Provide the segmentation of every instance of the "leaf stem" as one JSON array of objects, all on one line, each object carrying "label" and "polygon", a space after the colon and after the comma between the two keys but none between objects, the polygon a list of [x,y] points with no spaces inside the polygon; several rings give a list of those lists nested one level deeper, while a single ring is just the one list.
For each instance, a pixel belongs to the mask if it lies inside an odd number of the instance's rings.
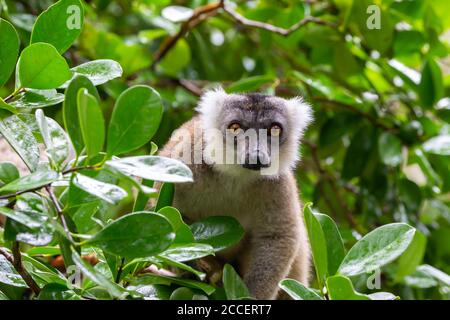
[{"label": "leaf stem", "polygon": [[15,91],[5,98],[4,97],[4,102],[7,102],[11,100],[19,94],[26,91],[27,90],[23,87],[21,87],[15,90]]}]

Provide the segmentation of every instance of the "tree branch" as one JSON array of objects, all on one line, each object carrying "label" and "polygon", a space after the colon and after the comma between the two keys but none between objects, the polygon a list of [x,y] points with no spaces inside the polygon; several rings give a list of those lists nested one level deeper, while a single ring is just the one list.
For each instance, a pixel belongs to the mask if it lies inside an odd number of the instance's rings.
[{"label": "tree branch", "polygon": [[151,67],[152,70],[175,45],[179,39],[180,39],[190,30],[208,18],[216,15],[221,8],[238,23],[245,26],[262,29],[284,36],[287,36],[296,31],[307,24],[312,23],[334,27],[336,26],[334,23],[311,16],[306,17],[287,29],[275,26],[270,24],[248,19],[238,13],[226,4],[224,0],[220,0],[220,1],[202,6],[195,9],[191,17],[182,24],[178,32],[164,41],[156,52]]},{"label": "tree branch", "polygon": [[178,40],[182,38],[189,30],[196,26],[203,21],[203,15],[210,14],[216,15],[218,9],[222,8],[224,4],[224,0],[214,3],[209,4],[196,8],[190,18],[184,22],[182,24],[179,31],[174,35],[168,38],[164,41],[156,52],[154,56],[153,62],[150,69],[154,69],[156,66],[169,51],[174,47]]},{"label": "tree branch", "polygon": [[3,248],[0,248],[0,254],[4,256],[13,266],[14,268],[19,274],[31,290],[37,295],[40,293],[41,289],[34,280],[24,267],[22,263],[22,257],[20,251],[20,243],[14,240],[12,248],[12,255]]},{"label": "tree branch", "polygon": [[310,23],[312,23],[334,27],[336,26],[334,23],[326,21],[316,17],[310,16],[306,17],[293,25],[287,29],[275,26],[274,25],[258,21],[248,19],[243,16],[232,9],[228,5],[224,5],[223,10],[233,18],[237,22],[242,25],[249,27],[257,28],[269,31],[286,37],[288,36],[302,27]]}]

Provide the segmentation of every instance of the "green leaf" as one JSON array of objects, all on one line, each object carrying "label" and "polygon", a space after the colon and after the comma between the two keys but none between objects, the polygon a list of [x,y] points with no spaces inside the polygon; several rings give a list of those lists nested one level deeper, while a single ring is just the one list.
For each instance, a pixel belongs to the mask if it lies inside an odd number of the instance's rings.
[{"label": "green leaf", "polygon": [[228,301],[229,300],[237,300],[250,297],[250,294],[248,289],[243,281],[234,269],[230,264],[225,264],[223,272],[223,284]]},{"label": "green leaf", "polygon": [[137,156],[135,157],[129,157],[117,160],[112,160],[105,162],[110,166],[124,173],[125,174],[139,177],[150,180],[165,182],[171,182],[175,183],[188,182],[192,182],[192,171],[183,163],[174,159],[157,156]]},{"label": "green leaf", "polygon": [[189,243],[194,242],[194,238],[190,228],[187,224],[185,224],[179,211],[173,207],[167,206],[157,210],[157,212],[167,218],[171,224],[176,234],[175,238],[174,243]]},{"label": "green leaf", "polygon": [[344,276],[337,275],[327,278],[326,283],[328,294],[331,300],[371,300],[367,295],[356,292],[350,279]]},{"label": "green leaf", "polygon": [[185,243],[181,244],[173,244],[167,249],[158,256],[163,257],[179,262],[185,262],[194,260],[202,258],[210,255],[214,255],[214,248],[210,245],[199,243],[192,243],[188,244]]},{"label": "green leaf", "polygon": [[117,155],[134,150],[149,142],[157,130],[162,117],[162,102],[158,93],[150,87],[146,86],[135,86],[126,90],[119,96],[114,109],[109,126],[108,134],[107,153],[110,155]]},{"label": "green leaf", "polygon": [[122,76],[123,71],[119,63],[113,60],[107,59],[100,59],[98,60],[90,61],[77,66],[71,69],[73,75],[72,79],[63,84],[60,88],[67,88],[71,81],[75,78],[81,75],[87,78],[91,81],[94,86],[97,86],[105,83],[111,80]]},{"label": "green leaf", "polygon": [[235,218],[228,216],[210,216],[191,225],[191,228],[194,238],[197,242],[211,245],[216,252],[232,246],[238,243],[244,235],[244,230],[237,220]]},{"label": "green leaf", "polygon": [[50,118],[45,117],[44,112],[40,109],[38,109],[35,114],[38,125],[46,148],[46,152],[50,160],[55,166],[57,169],[61,168],[62,164],[68,159],[70,152],[69,142],[66,134],[56,121]]},{"label": "green leaf", "polygon": [[395,276],[395,282],[399,282],[406,276],[411,274],[415,271],[417,266],[421,263],[424,255],[425,254],[427,238],[422,232],[416,231],[413,239],[411,243],[407,249],[398,260],[398,265],[397,270]]},{"label": "green leaf", "polygon": [[188,65],[191,60],[191,51],[187,41],[185,39],[181,39],[176,42],[174,46],[165,56],[161,61],[159,65],[163,70],[167,74],[171,76],[176,76],[182,69]]},{"label": "green leaf", "polygon": [[404,252],[408,247],[413,239],[415,232],[415,228],[403,223],[391,223],[378,228],[366,235],[353,246],[347,254],[339,268],[338,273],[348,276],[354,276],[365,273],[369,273],[389,263],[394,260]]},{"label": "green leaf", "polygon": [[7,237],[19,241],[36,246],[43,246],[48,244],[53,240],[54,228],[52,224],[51,217],[48,216],[47,211],[43,204],[41,197],[31,193],[27,193],[17,197],[14,210],[0,207],[0,212],[14,221],[7,220],[9,222]]},{"label": "green leaf", "polygon": [[64,101],[64,94],[58,93],[55,89],[45,90],[39,90],[29,89],[26,91],[21,93],[15,98],[10,103],[10,105],[18,109],[33,109],[42,108],[55,105],[60,103]]},{"label": "green leaf", "polygon": [[313,259],[317,277],[321,288],[324,284],[327,273],[328,268],[327,245],[326,239],[320,223],[314,214],[311,208],[312,204],[306,204],[304,208],[304,218],[309,240],[311,246]]},{"label": "green leaf", "polygon": [[22,278],[17,272],[9,261],[2,255],[0,255],[0,283],[6,284],[9,285],[16,287],[26,288],[28,287],[25,282]]},{"label": "green leaf", "polygon": [[15,180],[7,184],[0,188],[0,194],[7,194],[14,193],[19,191],[35,189],[42,187],[55,181],[58,179],[58,174],[54,171],[44,169],[35,172],[28,175]]},{"label": "green leaf", "polygon": [[105,139],[105,126],[103,113],[95,96],[91,95],[87,89],[80,89],[78,93],[78,110],[79,122],[84,143],[86,147],[86,152],[90,160],[102,151]]},{"label": "green leaf", "polygon": [[123,199],[127,196],[127,192],[118,186],[100,181],[78,173],[73,180],[74,185],[83,190],[111,204],[117,204]]},{"label": "green leaf", "polygon": [[123,297],[127,294],[126,290],[118,285],[111,281],[93,267],[88,263],[83,260],[76,252],[72,252],[72,258],[74,262],[81,272],[93,282],[99,286],[103,288],[113,297],[119,298]]},{"label": "green leaf", "polygon": [[185,287],[181,287],[176,289],[171,293],[170,300],[192,300],[194,296],[194,292],[190,289]]},{"label": "green leaf", "polygon": [[384,132],[379,136],[378,145],[378,151],[382,161],[386,165],[394,167],[399,165],[402,161],[402,144],[401,140],[394,135],[388,132]]},{"label": "green leaf", "polygon": [[63,105],[63,112],[64,124],[68,134],[74,146],[76,152],[79,156],[84,147],[84,143],[81,129],[79,124],[78,105],[78,93],[80,89],[85,88],[89,94],[93,96],[98,100],[99,96],[97,91],[95,87],[89,79],[83,76],[77,76],[71,80],[65,92],[65,99]]},{"label": "green leaf", "polygon": [[208,295],[212,294],[216,290],[214,287],[203,282],[187,279],[172,277],[149,274],[145,274],[145,275],[137,277],[132,281],[132,285],[140,284],[138,285],[151,284],[158,284],[169,285],[172,283],[179,285],[202,290]]},{"label": "green leaf", "polygon": [[432,59],[428,59],[425,63],[422,70],[420,83],[419,86],[419,96],[423,106],[428,107],[432,107],[444,94],[444,88],[443,84],[442,73],[438,64]]},{"label": "green leaf", "polygon": [[[13,114],[17,113],[17,111],[15,107],[10,104],[6,103],[1,97],[0,100],[0,110],[6,110],[7,111]],[[1,111],[1,113],[0,115],[4,115],[3,114],[7,115],[8,113]]]},{"label": "green leaf", "polygon": [[198,279],[202,281],[206,279],[206,274],[195,269],[188,265],[169,258],[158,255],[157,258],[167,265],[174,267],[193,273]]},{"label": "green leaf", "polygon": [[175,190],[174,184],[170,183],[163,183],[160,189],[160,190],[157,202],[155,207],[155,211],[159,211],[162,208],[173,205],[172,204]]},{"label": "green leaf", "polygon": [[7,21],[0,18],[0,88],[4,85],[10,77],[15,68],[17,57],[18,57],[20,41],[17,33],[13,26]]},{"label": "green leaf", "polygon": [[428,140],[423,144],[423,148],[425,152],[433,154],[441,155],[446,156],[450,155],[450,135],[439,135]]},{"label": "green leaf", "polygon": [[126,215],[114,221],[87,241],[88,243],[97,246],[106,251],[119,256],[131,259],[134,258],[151,256],[163,252],[172,242],[175,237],[172,226],[168,220],[160,214],[149,212],[139,212]]},{"label": "green leaf", "polygon": [[241,92],[248,92],[255,91],[261,88],[263,85],[274,82],[275,78],[273,76],[267,75],[263,75],[259,76],[256,76],[245,78],[231,84],[226,88],[226,92],[228,93]]},{"label": "green leaf", "polygon": [[69,289],[65,286],[60,284],[54,283],[50,283],[46,285],[42,288],[42,289],[38,296],[38,300],[81,300],[81,297],[74,292],[74,291]]},{"label": "green leaf", "polygon": [[45,43],[34,43],[24,49],[21,54],[18,64],[18,71],[21,88],[22,87],[38,89],[52,89],[58,87],[71,78],[71,73],[66,61],[57,51],[52,45]]},{"label": "green leaf", "polygon": [[16,166],[11,162],[0,162],[0,184],[7,184],[19,178],[20,176],[19,172]]},{"label": "green leaf", "polygon": [[315,217],[319,222],[321,226],[326,242],[327,250],[327,257],[328,275],[335,275],[342,261],[345,256],[345,249],[341,235],[336,225],[332,219],[327,215],[319,213],[314,213]]},{"label": "green leaf", "polygon": [[84,20],[84,11],[83,6],[80,0],[60,0],[39,15],[34,25],[31,36],[31,43],[45,42],[51,44],[62,54],[68,49],[77,38],[81,32]]},{"label": "green leaf", "polygon": [[0,109],[0,132],[3,136],[24,162],[31,171],[36,170],[39,162],[39,151],[38,144],[30,129],[19,117],[15,115],[3,117]]},{"label": "green leaf", "polygon": [[302,284],[296,280],[292,279],[285,279],[280,282],[279,287],[285,291],[291,297],[295,300],[323,300],[323,298],[314,291],[306,287]]}]

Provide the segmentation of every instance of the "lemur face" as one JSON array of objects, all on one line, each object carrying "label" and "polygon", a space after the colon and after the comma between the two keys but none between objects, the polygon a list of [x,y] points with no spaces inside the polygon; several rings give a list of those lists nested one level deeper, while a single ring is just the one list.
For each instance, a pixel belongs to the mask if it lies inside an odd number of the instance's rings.
[{"label": "lemur face", "polygon": [[[223,171],[240,172],[236,167],[240,167],[246,170],[257,170],[266,175],[278,175],[294,166],[299,157],[299,143],[304,130],[311,120],[311,108],[300,99],[296,98],[288,100],[276,97],[254,93],[250,94],[226,94],[222,89],[207,92],[199,105],[199,110],[202,115],[203,125],[205,132],[207,147],[222,148],[221,153],[223,161],[218,168]],[[208,141],[209,132],[220,131],[223,141],[216,139]]]},{"label": "lemur face", "polygon": [[283,105],[283,103],[276,98],[259,94],[247,94],[245,95],[238,95],[238,99],[232,99],[226,100],[221,111],[220,122],[221,120],[219,129],[222,131],[226,147],[233,148],[236,154],[236,162],[244,168],[252,170],[259,170],[262,168],[268,168],[272,163],[272,158],[279,157],[280,148],[283,148],[288,137],[289,129],[289,122],[287,118],[287,112]]}]

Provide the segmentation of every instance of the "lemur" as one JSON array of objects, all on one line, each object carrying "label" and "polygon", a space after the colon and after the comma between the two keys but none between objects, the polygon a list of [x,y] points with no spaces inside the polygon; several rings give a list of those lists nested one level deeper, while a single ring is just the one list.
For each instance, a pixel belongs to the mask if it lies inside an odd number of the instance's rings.
[{"label": "lemur", "polygon": [[[236,218],[245,229],[245,236],[239,244],[218,254],[222,260],[233,264],[248,286],[251,296],[257,299],[274,299],[280,297],[278,283],[285,278],[294,278],[307,286],[310,266],[310,251],[295,177],[293,171],[300,156],[299,150],[300,142],[305,130],[312,120],[312,108],[299,97],[288,99],[255,93],[245,94],[227,94],[221,87],[207,92],[203,95],[197,108],[198,114],[174,132],[169,141],[161,151],[159,155],[183,160],[193,172],[194,182],[176,185],[173,204],[188,220],[195,221],[213,215],[227,215]],[[247,132],[253,132],[253,137]]]}]

